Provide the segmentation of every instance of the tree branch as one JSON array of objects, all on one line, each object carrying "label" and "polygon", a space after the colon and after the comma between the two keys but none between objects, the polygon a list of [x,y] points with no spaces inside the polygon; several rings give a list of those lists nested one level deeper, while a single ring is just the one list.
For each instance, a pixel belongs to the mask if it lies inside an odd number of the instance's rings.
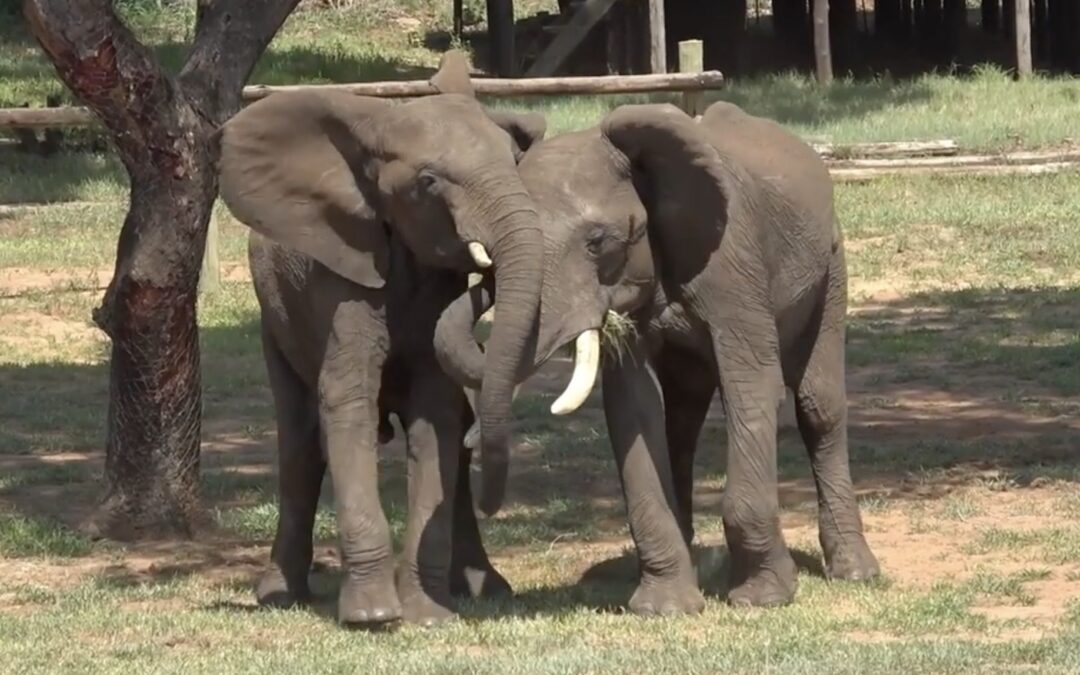
[{"label": "tree branch", "polygon": [[172,79],[158,66],[149,49],[140,43],[115,14],[110,0],[24,0],[24,12],[32,34],[52,61],[58,74],[68,87],[100,117],[109,131],[123,161],[133,175],[143,170],[152,175],[182,178],[191,170],[184,162],[183,145],[191,142],[178,133],[185,110]]},{"label": "tree branch", "polygon": [[179,76],[179,80],[190,102],[207,119],[216,126],[240,109],[242,89],[260,57],[284,21],[300,0],[199,0],[197,10],[195,36],[190,54]]}]

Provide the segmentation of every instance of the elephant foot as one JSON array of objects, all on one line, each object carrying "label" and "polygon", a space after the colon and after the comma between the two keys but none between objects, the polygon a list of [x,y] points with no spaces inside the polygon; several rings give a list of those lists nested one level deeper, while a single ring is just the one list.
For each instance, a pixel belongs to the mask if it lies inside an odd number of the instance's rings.
[{"label": "elephant foot", "polygon": [[402,607],[393,583],[384,582],[362,583],[347,575],[339,592],[338,614],[340,623],[358,627],[378,628],[402,618]]},{"label": "elephant foot", "polygon": [[825,573],[827,578],[831,580],[860,581],[868,581],[880,576],[880,567],[876,558],[870,549],[862,533],[847,537],[835,543],[829,541],[823,537],[823,549],[825,553]]},{"label": "elephant foot", "polygon": [[788,604],[793,600],[797,585],[797,569],[793,559],[785,547],[770,555],[760,564],[749,567],[736,565],[733,556],[732,581],[727,601],[734,607],[775,607]]},{"label": "elephant foot", "polygon": [[492,599],[512,596],[513,592],[509,582],[489,564],[482,566],[465,566],[453,569],[450,578],[450,589],[452,596],[460,598],[481,598]]},{"label": "elephant foot", "polygon": [[643,578],[630,600],[629,608],[634,614],[666,616],[699,614],[704,608],[705,602],[703,594],[692,579],[678,579],[672,580],[653,578]]},{"label": "elephant foot", "polygon": [[284,608],[289,608],[309,602],[311,595],[305,573],[303,582],[288,583],[285,575],[280,569],[275,567],[264,575],[260,580],[255,591],[258,604],[265,607]]},{"label": "elephant foot", "polygon": [[435,627],[458,618],[456,612],[452,609],[449,597],[437,600],[421,590],[417,590],[407,595],[402,594],[402,617],[407,622],[427,628]]}]

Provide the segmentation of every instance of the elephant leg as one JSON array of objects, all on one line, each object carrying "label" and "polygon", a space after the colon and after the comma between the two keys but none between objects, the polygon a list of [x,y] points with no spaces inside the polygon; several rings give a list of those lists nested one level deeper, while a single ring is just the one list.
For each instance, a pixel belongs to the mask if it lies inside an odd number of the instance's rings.
[{"label": "elephant leg", "polygon": [[285,607],[308,601],[310,597],[308,578],[313,556],[313,528],[325,466],[319,447],[317,412],[315,402],[307,387],[291,368],[269,335],[263,330],[263,350],[276,412],[278,447],[278,486],[279,510],[276,534],[271,552],[272,567],[261,579],[255,591],[261,605]]},{"label": "elephant leg", "polygon": [[[454,503],[453,544],[450,585],[452,595],[464,598],[487,598],[506,597],[512,595],[512,588],[505,578],[493,567],[483,545],[472,498],[470,476],[471,450],[463,445],[460,450],[457,480]],[[472,423],[472,415],[469,411],[465,425],[466,429]]]},{"label": "elephant leg", "polygon": [[783,386],[774,321],[765,311],[751,317],[748,312],[721,322],[713,334],[725,412],[728,442],[727,479],[721,506],[725,534],[732,561],[729,582],[729,602],[736,606],[774,606],[788,603],[793,599],[796,587],[796,567],[782,536],[780,527],[777,476],[777,421]]},{"label": "elephant leg", "polygon": [[450,571],[453,546],[454,500],[459,468],[460,443],[464,432],[461,415],[464,398],[461,388],[444,375],[435,363],[417,368],[422,373],[411,378],[406,417],[408,455],[408,518],[402,562],[398,574],[398,590],[406,621],[430,626],[455,617],[450,592]]},{"label": "elephant leg", "polygon": [[845,379],[844,304],[832,302],[825,311],[822,327],[796,392],[796,409],[797,423],[809,455],[818,495],[819,521],[819,536],[825,558],[826,576],[833,579],[866,580],[880,575],[880,568],[866,541],[850,471],[847,430],[847,403]]},{"label": "elephant leg", "polygon": [[693,488],[693,464],[699,437],[716,389],[716,380],[708,364],[675,347],[665,346],[657,360],[657,373],[664,397],[666,435],[670,456],[679,523],[687,546],[691,543],[694,535],[692,498]]},{"label": "elephant leg", "polygon": [[605,359],[602,389],[606,419],[627,507],[630,530],[639,555],[641,580],[629,603],[630,610],[639,614],[689,614],[701,612],[705,600],[698,586],[690,554],[676,516],[677,508],[664,429],[664,404],[659,385],[639,340],[631,352],[621,360]]},{"label": "elephant leg", "polygon": [[344,572],[339,598],[338,618],[343,624],[376,625],[399,619],[402,613],[394,582],[393,552],[389,528],[378,495],[377,454],[379,418],[378,394],[386,351],[378,336],[364,333],[380,325],[381,317],[370,315],[375,311],[358,302],[345,302],[338,306],[319,379],[320,425],[333,486]]}]

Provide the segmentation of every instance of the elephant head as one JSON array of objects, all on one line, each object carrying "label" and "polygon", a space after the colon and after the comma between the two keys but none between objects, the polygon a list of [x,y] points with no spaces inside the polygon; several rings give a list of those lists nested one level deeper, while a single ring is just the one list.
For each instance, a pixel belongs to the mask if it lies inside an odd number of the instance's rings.
[{"label": "elephant head", "polygon": [[[734,204],[747,198],[738,172],[707,137],[709,125],[739,123],[744,113],[726,103],[712,106],[699,123],[671,104],[624,105],[611,112],[598,127],[545,140],[527,152],[518,170],[540,213],[545,247],[544,276],[532,368],[538,368],[562,346],[575,342],[575,369],[565,392],[551,405],[554,414],[565,414],[581,406],[594,385],[599,363],[601,330],[611,311],[629,316],[651,303],[661,287],[678,287],[698,275],[716,252]],[[448,307],[437,328],[436,343],[446,371],[467,382],[483,372],[484,358],[462,329],[487,303],[483,290],[474,289]],[[777,157],[760,161],[784,161]]]},{"label": "elephant head", "polygon": [[480,413],[484,480],[480,507],[490,513],[498,508],[506,475],[511,394],[535,324],[541,279],[542,238],[534,205],[517,174],[516,162],[523,150],[544,133],[543,117],[489,112],[473,98],[466,70],[456,86],[445,66],[432,82],[442,91],[459,90],[397,104],[335,92],[276,93],[243,109],[220,129],[220,195],[238,220],[270,239],[308,255],[342,277],[369,289],[382,288],[389,276],[391,236],[399,237],[422,263],[469,273],[491,267],[502,308],[491,337],[486,371],[481,377]]}]

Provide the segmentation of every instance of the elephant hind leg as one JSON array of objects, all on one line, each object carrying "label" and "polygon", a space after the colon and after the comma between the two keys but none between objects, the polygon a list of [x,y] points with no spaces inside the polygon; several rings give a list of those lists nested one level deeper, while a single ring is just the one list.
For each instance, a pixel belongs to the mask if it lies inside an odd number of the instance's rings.
[{"label": "elephant hind leg", "polygon": [[863,580],[875,577],[880,573],[878,563],[866,542],[850,472],[847,427],[847,404],[845,380],[844,310],[842,273],[832,281],[832,287],[819,332],[800,382],[796,386],[796,411],[797,423],[809,455],[817,489],[819,509],[819,537],[824,550],[827,577],[851,580]]},{"label": "elephant hind leg", "polygon": [[665,346],[657,357],[657,372],[664,398],[666,435],[671,462],[678,521],[685,540],[688,546],[694,537],[692,500],[693,486],[693,464],[699,437],[716,389],[716,378],[712,365],[673,346]]},{"label": "elephant hind leg", "polygon": [[263,336],[263,349],[276,412],[278,443],[278,478],[279,510],[277,528],[271,553],[272,567],[259,582],[256,593],[260,604],[274,606],[289,606],[310,599],[308,579],[313,553],[313,529],[321,485],[326,466],[320,450],[317,405],[312,394],[292,369],[264,329]]}]

